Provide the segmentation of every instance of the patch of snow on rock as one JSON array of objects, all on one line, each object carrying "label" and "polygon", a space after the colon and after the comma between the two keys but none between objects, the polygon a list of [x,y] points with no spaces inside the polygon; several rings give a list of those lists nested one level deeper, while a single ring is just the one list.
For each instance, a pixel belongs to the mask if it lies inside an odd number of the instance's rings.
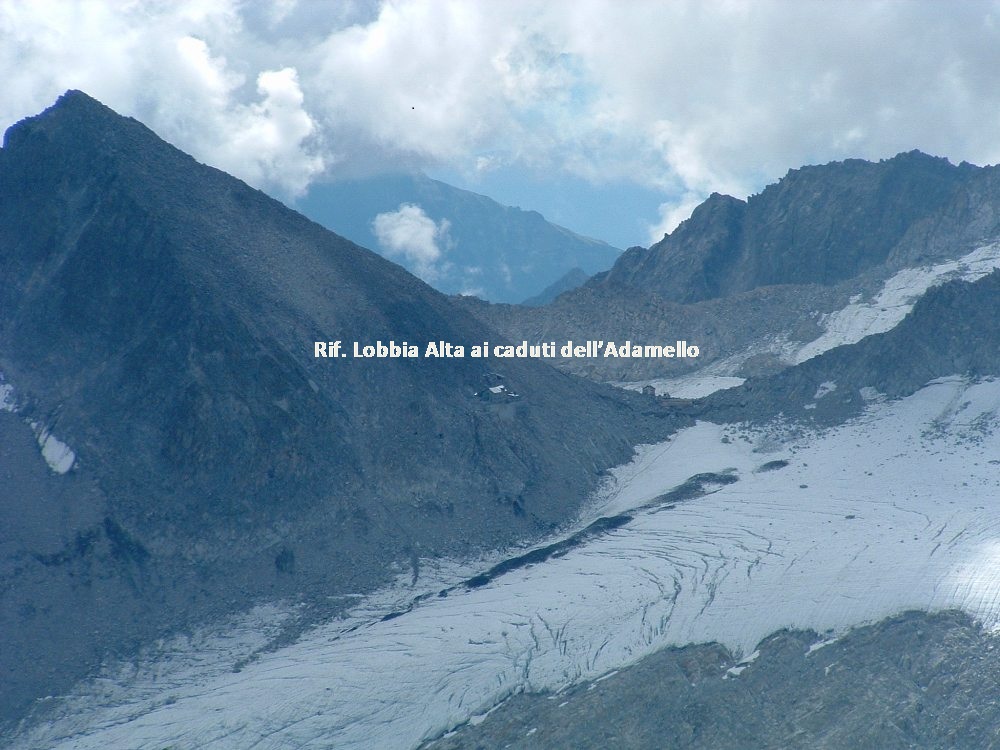
[{"label": "patch of snow on rock", "polygon": [[[66,474],[73,466],[76,459],[74,451],[67,445],[58,439],[46,428],[36,421],[26,421],[35,435],[43,457],[50,469],[59,474]],[[0,383],[0,411],[12,413],[17,412],[13,386],[8,383]]]},{"label": "patch of snow on rock", "polygon": [[639,391],[646,385],[654,386],[658,395],[668,395],[674,398],[692,399],[704,397],[717,391],[738,386],[744,382],[745,378],[730,376],[701,373],[693,375],[638,381],[619,382],[612,384],[625,389]]},{"label": "patch of snow on rock", "polygon": [[58,474],[65,474],[72,468],[76,460],[75,452],[67,445],[54,436],[47,428],[43,427],[36,422],[31,422],[31,426],[35,431],[38,444],[44,459],[52,471]]},{"label": "patch of snow on rock", "polygon": [[838,638],[830,638],[811,644],[805,654],[808,656],[825,647],[831,645],[839,640]]},{"label": "patch of snow on rock", "polygon": [[825,331],[820,337],[798,349],[791,358],[791,364],[798,364],[837,346],[855,343],[870,335],[886,332],[898,325],[910,311],[917,300],[931,288],[953,279],[973,281],[983,277],[1000,267],[1000,243],[993,243],[979,248],[960,258],[931,266],[904,269],[885,281],[881,290],[871,301],[863,302],[856,295],[845,308],[824,316],[821,323]]},{"label": "patch of snow on rock", "polygon": [[818,387],[813,397],[814,400],[818,400],[837,390],[837,384],[833,381],[825,381]]},{"label": "patch of snow on rock", "polygon": [[0,384],[0,411],[12,412],[16,412],[16,406],[13,394],[13,387],[8,384]]}]

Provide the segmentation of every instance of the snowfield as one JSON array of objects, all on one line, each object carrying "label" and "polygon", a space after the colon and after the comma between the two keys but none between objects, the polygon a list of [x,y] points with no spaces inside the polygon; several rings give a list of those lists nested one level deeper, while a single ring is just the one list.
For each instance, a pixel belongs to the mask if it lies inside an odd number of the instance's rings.
[{"label": "snowfield", "polygon": [[957,259],[930,266],[903,269],[885,281],[881,290],[872,300],[862,301],[859,294],[844,308],[825,316],[821,321],[824,332],[820,337],[796,350],[788,359],[790,364],[798,364],[838,346],[856,343],[867,336],[886,332],[899,324],[912,309],[917,300],[931,288],[952,280],[959,279],[970,282],[980,279],[1000,267],[1000,244],[992,243],[981,247]]},{"label": "snowfield", "polygon": [[51,434],[50,430],[37,422],[33,421],[28,423],[35,433],[38,445],[44,459],[51,470],[58,474],[65,474],[72,468],[76,461],[75,453],[70,447]]},{"label": "snowfield", "polygon": [[[865,416],[822,434],[802,434],[777,424],[757,429],[698,424],[662,444],[643,447],[594,501],[578,528],[599,516],[628,513],[632,520],[546,561],[520,568],[475,588],[453,584],[480,568],[466,564],[432,567],[413,587],[401,584],[363,599],[348,618],[329,623],[233,672],[233,664],[252,650],[255,639],[247,635],[281,617],[263,610],[222,636],[165,644],[142,663],[79,686],[74,695],[43,702],[48,718],[22,730],[11,747],[77,750],[116,748],[408,748],[484,714],[516,690],[552,690],[599,677],[667,645],[720,641],[748,663],[759,640],[782,627],[811,628],[823,634],[817,648],[851,627],[910,609],[961,608],[992,627],[1000,621],[1000,381],[969,383],[957,377],[935,381],[904,401],[870,404]],[[669,493],[695,475],[712,472],[699,483],[703,493]],[[397,617],[381,620],[425,592],[436,593]],[[738,663],[728,677],[740,680]]]},{"label": "snowfield", "polygon": [[[53,472],[59,474],[64,474],[71,470],[75,464],[76,458],[75,452],[66,444],[53,435],[49,428],[36,421],[28,420],[27,423],[35,435],[42,457]],[[13,386],[8,383],[4,383],[4,375],[0,372],[0,410],[17,414],[18,410]]]},{"label": "snowfield", "polygon": [[816,339],[806,343],[790,340],[782,333],[761,341],[756,341],[745,350],[702,367],[690,374],[666,378],[613,382],[609,384],[625,389],[640,391],[645,385],[653,385],[660,396],[664,393],[680,398],[700,398],[720,390],[741,385],[745,379],[737,376],[746,360],[753,354],[772,353],[787,365],[799,364],[836,347],[856,343],[869,336],[886,332],[899,325],[920,298],[930,289],[951,280],[975,281],[1000,268],[1000,243],[989,243],[957,259],[928,266],[903,269],[884,281],[878,293],[866,301],[860,294],[853,296],[845,307],[820,317],[819,324],[823,331]]}]

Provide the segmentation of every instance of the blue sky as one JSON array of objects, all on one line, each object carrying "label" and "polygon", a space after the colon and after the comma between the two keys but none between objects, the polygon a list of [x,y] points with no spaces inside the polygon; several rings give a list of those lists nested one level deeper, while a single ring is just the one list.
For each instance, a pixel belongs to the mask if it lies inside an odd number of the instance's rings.
[{"label": "blue sky", "polygon": [[851,157],[882,159],[913,148],[979,164],[1000,162],[1000,90],[994,79],[1000,64],[1000,14],[994,0],[935,1],[847,0],[572,0],[274,0],[267,2],[220,0],[0,1],[0,71],[4,80],[0,127],[38,112],[68,88],[80,88],[116,109],[141,120],[177,146],[281,198],[291,199],[320,182],[396,169],[418,170],[511,204],[540,211],[553,221],[621,246],[657,240],[713,190],[744,197],[781,177],[789,168]]},{"label": "blue sky", "polygon": [[619,181],[615,183],[592,183],[584,179],[561,173],[542,174],[535,171],[511,167],[491,171],[485,174],[472,175],[453,169],[427,169],[429,176],[465,189],[486,195],[504,204],[541,212],[548,220],[584,235],[600,239],[621,249],[636,245],[649,245],[649,227],[658,220],[660,204],[664,201],[664,192],[629,181]]}]

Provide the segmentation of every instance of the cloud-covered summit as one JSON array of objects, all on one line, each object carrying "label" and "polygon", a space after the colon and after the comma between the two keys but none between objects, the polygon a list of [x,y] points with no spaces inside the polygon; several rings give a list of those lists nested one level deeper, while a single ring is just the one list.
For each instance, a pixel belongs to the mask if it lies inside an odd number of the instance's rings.
[{"label": "cloud-covered summit", "polygon": [[991,80],[1000,60],[1000,20],[994,2],[933,3],[637,2],[534,0],[506,3],[389,0],[381,2],[243,4],[234,0],[191,0],[168,4],[142,0],[132,3],[0,3],[0,66],[5,82],[0,127],[41,109],[67,88],[79,88],[146,122],[194,155],[271,191],[293,196],[321,177],[362,176],[393,167],[444,169],[467,175],[470,186],[493,170],[555,174],[601,185],[632,183],[662,195],[661,215],[649,236],[656,239],[712,190],[746,196],[794,166],[847,157],[879,158],[913,148],[979,164],[1000,161],[994,133],[1000,117],[1000,93]]}]

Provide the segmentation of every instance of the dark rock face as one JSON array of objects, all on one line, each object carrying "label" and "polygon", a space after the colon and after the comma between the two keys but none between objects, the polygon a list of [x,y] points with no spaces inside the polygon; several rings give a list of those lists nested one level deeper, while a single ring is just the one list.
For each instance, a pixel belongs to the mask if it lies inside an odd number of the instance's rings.
[{"label": "dark rock face", "polygon": [[759,646],[760,656],[735,676],[727,671],[735,665],[735,658],[719,645],[667,649],[597,683],[575,687],[557,696],[522,695],[512,698],[477,727],[465,726],[454,735],[425,745],[440,750],[505,747],[526,750],[538,748],[728,749],[757,748],[995,748],[997,723],[1000,719],[1000,690],[995,676],[1000,664],[1000,643],[962,614],[909,614],[851,632],[840,640],[808,654],[809,647],[821,639],[815,634],[785,631],[769,637]]},{"label": "dark rock face", "polygon": [[[671,237],[684,233],[668,247],[663,245],[666,239],[648,250],[638,247],[629,249],[608,273],[595,277],[591,284],[637,288],[641,287],[677,302],[690,302],[720,296],[723,275],[732,272],[739,255],[746,207],[745,203],[735,198],[714,193],[694,211],[691,217]],[[663,267],[663,259],[669,257],[668,268]],[[683,293],[677,294],[676,289],[684,289]],[[685,252],[677,252],[681,246]]]},{"label": "dark rock face", "polygon": [[[8,130],[0,157],[0,370],[15,388],[20,414],[0,413],[4,434],[22,431],[20,453],[0,453],[0,504],[5,514],[0,670],[17,678],[0,680],[0,704],[15,715],[26,699],[62,688],[109,650],[120,649],[205,617],[234,612],[264,598],[316,598],[370,587],[387,576],[391,564],[425,555],[469,553],[544,533],[568,520],[605,468],[629,458],[632,443],[665,432],[663,419],[644,415],[647,404],[527,360],[313,359],[314,340],[480,343],[499,336],[402,269],[331,233],[235,179],[198,163],[80,92],[70,92],[48,111]],[[77,468],[64,477],[50,475],[38,455],[24,463],[32,437],[24,418],[45,424],[77,452]],[[516,404],[489,404],[473,397],[497,371],[521,396]],[[39,618],[67,625],[46,643],[38,641]],[[26,522],[31,508],[45,508],[53,524]]]},{"label": "dark rock face", "polygon": [[[792,170],[781,180],[745,202],[714,193],[677,230],[647,250],[630,249],[610,271],[590,283],[657,293],[671,300],[685,303],[742,293],[759,287],[786,284],[835,284],[888,261],[900,265],[932,259],[944,240],[978,239],[959,230],[971,220],[970,197],[980,197],[984,189],[995,199],[996,170],[984,170],[965,164],[955,167],[946,160],[912,152],[877,163],[853,160]],[[994,207],[989,223],[995,231],[999,214]]]}]

